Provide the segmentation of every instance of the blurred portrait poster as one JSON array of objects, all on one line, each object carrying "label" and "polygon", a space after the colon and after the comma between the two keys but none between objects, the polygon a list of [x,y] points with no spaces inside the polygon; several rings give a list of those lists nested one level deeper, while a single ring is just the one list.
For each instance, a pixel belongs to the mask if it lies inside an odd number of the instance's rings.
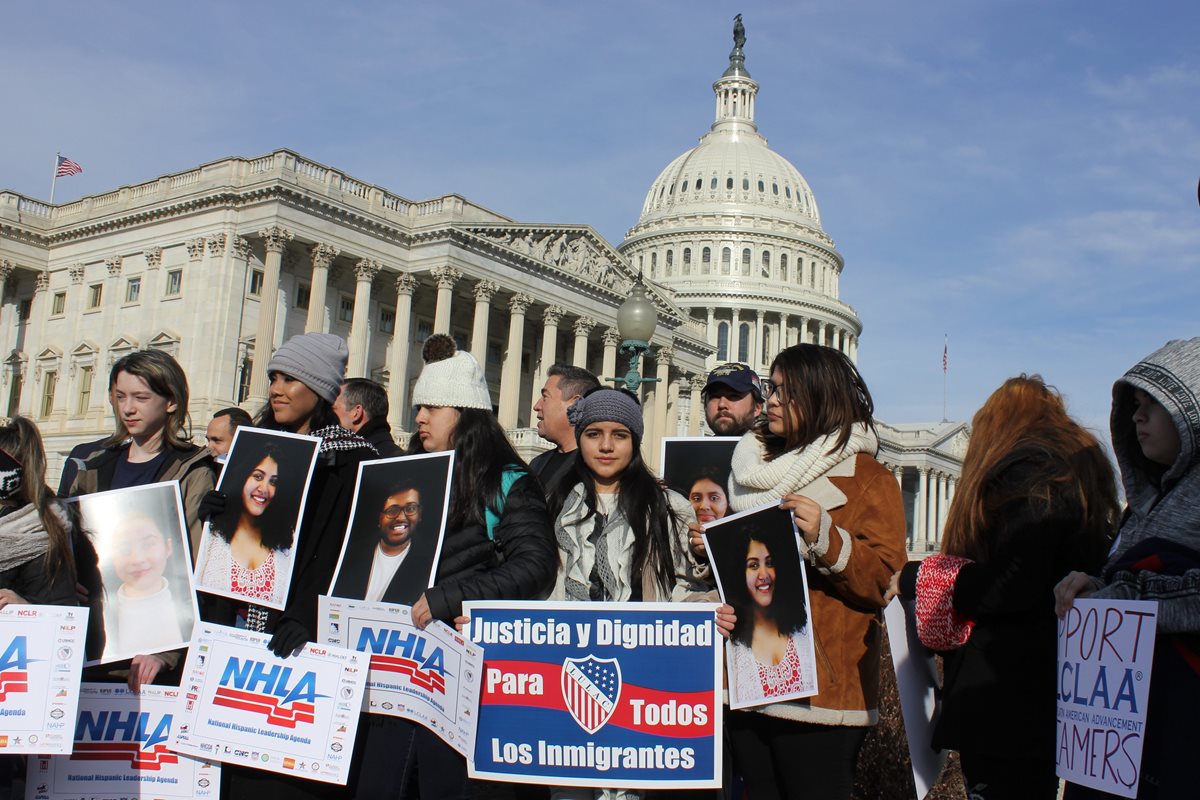
[{"label": "blurred portrait poster", "polygon": [[1117,796],[1133,798],[1138,796],[1156,633],[1158,603],[1151,601],[1076,598],[1073,606],[1058,623],[1057,658],[1057,732],[1056,773],[1064,780]]},{"label": "blurred portrait poster", "polygon": [[445,528],[454,451],[363,462],[359,466],[355,495],[347,530],[329,593],[333,596],[351,599],[412,605],[434,581]]},{"label": "blurred portrait poster", "polygon": [[224,508],[205,524],[198,549],[195,582],[199,590],[282,610],[290,585],[300,523],[303,517],[308,487],[319,450],[320,438],[239,426],[236,433],[216,488],[225,498]]},{"label": "blurred portrait poster", "polygon": [[71,729],[76,715],[89,609],[77,607],[21,604],[10,604],[0,610],[0,755],[34,753],[59,754],[72,752]]},{"label": "blurred portrait poster", "polygon": [[727,490],[733,452],[740,437],[663,437],[661,459],[663,479],[669,487],[688,499],[696,513],[697,519],[702,525],[725,517],[729,512]]},{"label": "blurred portrait poster", "polygon": [[117,662],[141,654],[160,652],[187,646],[198,614],[190,567],[190,547],[178,483],[172,481],[84,495],[66,502],[77,503],[84,527],[95,545],[104,587],[102,598],[104,646],[100,659],[90,660],[88,664]]},{"label": "blurred portrait poster", "polygon": [[370,669],[366,685],[364,712],[401,717],[423,725],[468,759],[474,742],[483,651],[444,623],[436,620],[423,630],[413,625],[409,606],[365,602],[320,596],[318,617],[319,639],[325,643],[370,654]]},{"label": "blurred portrait poster", "polygon": [[896,596],[884,609],[885,624],[897,685],[917,800],[923,800],[936,784],[947,759],[947,752],[934,750],[930,745],[940,708],[941,679],[939,675],[936,655],[921,643],[917,632],[915,612],[916,600],[906,600]]},{"label": "blurred portrait poster", "polygon": [[713,603],[507,602],[465,602],[464,613],[471,619],[465,633],[472,643],[485,650],[478,722],[473,759],[467,761],[471,778],[562,786],[682,789],[718,788],[721,784],[721,664]]},{"label": "blurred portrait poster", "polygon": [[175,706],[176,725],[170,747],[180,753],[313,780],[343,785],[347,783],[369,659],[361,653],[325,645],[307,644],[297,655],[279,659],[266,646],[271,636],[201,622],[189,651],[180,688],[187,687]]},{"label": "blurred portrait poster", "polygon": [[800,553],[800,542],[791,515],[773,503],[707,523],[703,537],[722,599],[736,610],[737,623],[726,646],[730,708],[737,709],[811,696],[817,693],[815,650],[808,611],[810,607],[805,565]]},{"label": "blurred portrait poster", "polygon": [[74,724],[74,750],[71,755],[29,757],[26,784],[26,800],[74,800],[93,797],[145,797],[198,800],[219,797],[220,767],[218,763],[175,753],[169,747],[175,724],[173,712],[181,691],[178,687],[145,685],[137,695],[121,684],[86,683],[81,685],[78,717]]}]

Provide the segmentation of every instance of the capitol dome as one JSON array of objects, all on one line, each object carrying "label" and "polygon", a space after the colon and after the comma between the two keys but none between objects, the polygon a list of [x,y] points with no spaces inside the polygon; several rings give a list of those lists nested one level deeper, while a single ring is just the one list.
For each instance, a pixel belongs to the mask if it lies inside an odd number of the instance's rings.
[{"label": "capitol dome", "polygon": [[822,227],[815,196],[797,167],[770,148],[754,122],[758,85],[745,68],[744,31],[735,29],[735,46],[724,74],[714,83],[715,120],[696,146],[671,161],[650,186],[638,221],[618,249],[647,277],[672,293],[677,303],[707,325],[709,341],[716,351],[710,362],[742,361],[764,371],[777,351],[798,341],[834,346],[855,359],[862,325],[853,309],[839,300],[839,278],[845,262]]}]

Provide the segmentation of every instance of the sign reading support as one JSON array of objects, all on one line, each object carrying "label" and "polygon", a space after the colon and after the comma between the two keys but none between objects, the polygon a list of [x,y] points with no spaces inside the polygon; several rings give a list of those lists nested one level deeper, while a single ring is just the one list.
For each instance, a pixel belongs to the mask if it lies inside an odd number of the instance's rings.
[{"label": "sign reading support", "polygon": [[1079,598],[1058,625],[1057,741],[1056,764],[1059,778],[1123,797],[1137,797],[1156,630],[1157,602],[1148,601],[1091,600]]},{"label": "sign reading support", "polygon": [[0,610],[0,754],[69,754],[73,746],[71,732],[75,722],[89,609],[79,607],[12,604]]},{"label": "sign reading support", "polygon": [[368,664],[366,655],[339,648],[308,644],[295,657],[277,658],[266,646],[271,636],[202,622],[189,650],[181,687],[185,691],[176,705],[172,749],[200,757],[341,785],[347,782]]},{"label": "sign reading support", "polygon": [[714,603],[564,603],[472,602],[464,604],[470,640],[485,649],[475,749],[467,767],[472,778],[568,786],[639,788],[716,788],[721,784],[721,641],[714,622]]}]

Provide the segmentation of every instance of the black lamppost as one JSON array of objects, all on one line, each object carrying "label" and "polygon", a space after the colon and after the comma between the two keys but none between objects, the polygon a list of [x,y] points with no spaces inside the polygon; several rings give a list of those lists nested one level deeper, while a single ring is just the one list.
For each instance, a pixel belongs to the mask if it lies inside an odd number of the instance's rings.
[{"label": "black lamppost", "polygon": [[639,357],[650,348],[650,342],[656,327],[657,313],[654,306],[647,297],[641,273],[631,288],[629,297],[622,303],[617,312],[617,330],[622,339],[619,352],[629,354],[628,370],[623,377],[613,377],[608,379],[634,393],[642,383],[656,382],[658,378],[646,378],[641,376],[638,369]]}]

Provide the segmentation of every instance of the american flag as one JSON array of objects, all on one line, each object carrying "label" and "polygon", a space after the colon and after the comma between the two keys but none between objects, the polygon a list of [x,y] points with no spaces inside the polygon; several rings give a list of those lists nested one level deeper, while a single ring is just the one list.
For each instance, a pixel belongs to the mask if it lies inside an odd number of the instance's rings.
[{"label": "american flag", "polygon": [[948,370],[948,340],[944,343],[943,360],[943,370],[945,374]]},{"label": "american flag", "polygon": [[57,166],[55,176],[60,177],[75,175],[80,173],[84,170],[78,163],[68,158],[58,156]]}]

